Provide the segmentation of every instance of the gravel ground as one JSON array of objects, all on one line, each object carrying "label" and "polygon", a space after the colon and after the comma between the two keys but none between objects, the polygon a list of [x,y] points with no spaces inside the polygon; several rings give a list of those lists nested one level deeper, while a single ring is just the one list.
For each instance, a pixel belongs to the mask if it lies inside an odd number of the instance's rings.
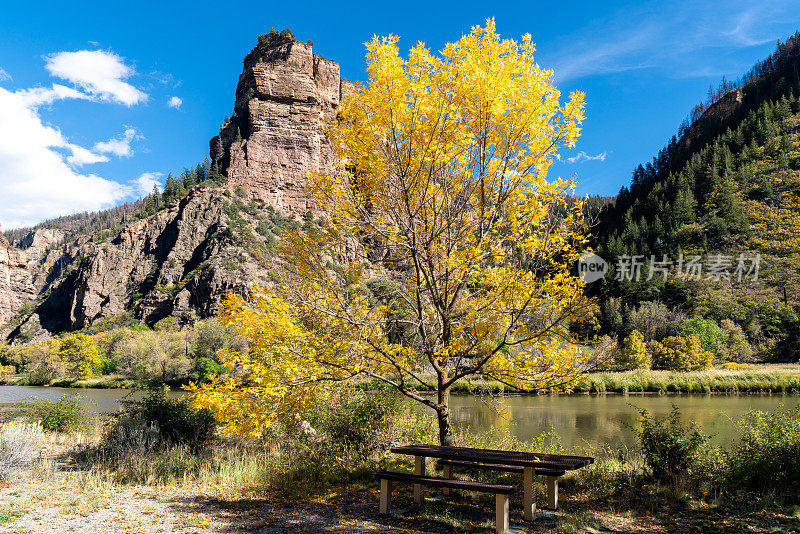
[{"label": "gravel ground", "polygon": [[[190,484],[167,487],[113,485],[97,474],[78,465],[56,447],[48,450],[49,458],[0,490],[0,533],[70,534],[75,533],[151,534],[238,533],[278,534],[289,533],[356,533],[451,534],[493,532],[493,498],[481,495],[473,502],[471,494],[453,494],[445,502],[431,491],[426,505],[421,509],[411,506],[411,488],[399,488],[393,496],[394,509],[391,517],[377,514],[378,489],[361,488],[345,493],[294,501],[280,496],[267,494],[259,498],[221,498]],[[697,509],[667,516],[642,517],[628,512],[610,512],[616,507],[602,506],[584,497],[562,493],[562,512],[541,512],[534,523],[525,524],[520,521],[519,504],[512,501],[512,533],[569,532],[659,534],[666,532],[800,532],[800,515],[751,514],[741,518],[719,510]]]}]

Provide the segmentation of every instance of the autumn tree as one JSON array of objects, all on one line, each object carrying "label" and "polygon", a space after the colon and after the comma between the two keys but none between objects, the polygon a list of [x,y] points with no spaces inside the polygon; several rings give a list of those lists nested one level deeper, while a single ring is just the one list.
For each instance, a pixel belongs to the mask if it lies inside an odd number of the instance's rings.
[{"label": "autumn tree", "polygon": [[[223,363],[233,371],[195,389],[196,404],[207,407],[233,432],[256,432],[276,419],[298,414],[319,384],[362,376],[376,380],[435,410],[441,444],[452,444],[448,393],[456,381],[491,379],[517,390],[568,389],[589,364],[589,358],[573,342],[568,326],[588,309],[581,282],[570,270],[586,241],[581,202],[570,198],[573,182],[546,178],[559,146],[573,146],[583,117],[583,94],[575,92],[562,104],[550,70],[541,69],[533,60],[534,45],[528,35],[519,42],[498,37],[493,19],[435,54],[419,42],[404,60],[399,54],[396,37],[375,38],[367,44],[368,83],[346,99],[330,129],[331,144],[340,165],[330,174],[313,176],[312,194],[318,208],[326,212],[323,225],[283,231],[274,268],[276,279],[273,289],[255,289],[250,297],[229,296],[220,318],[250,341],[249,350],[222,352]],[[424,386],[436,392],[433,397],[419,393]]]},{"label": "autumn tree", "polygon": [[651,364],[651,357],[648,351],[642,334],[637,330],[633,330],[629,336],[625,338],[621,346],[616,352],[615,357],[617,363],[625,369],[649,369]]},{"label": "autumn tree", "polygon": [[70,370],[72,375],[80,379],[84,379],[92,377],[94,373],[94,369],[100,362],[100,355],[97,347],[91,337],[83,334],[73,334],[63,339],[60,344],[59,349],[59,355],[62,360],[70,363]]}]

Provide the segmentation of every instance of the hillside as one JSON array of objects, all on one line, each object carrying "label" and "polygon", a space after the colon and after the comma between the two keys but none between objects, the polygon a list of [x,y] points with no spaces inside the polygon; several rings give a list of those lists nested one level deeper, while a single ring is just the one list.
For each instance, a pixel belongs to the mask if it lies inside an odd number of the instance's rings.
[{"label": "hillside", "polygon": [[[620,326],[625,320],[609,321],[613,314],[628,315],[643,303],[660,301],[673,313],[711,318],[717,321],[731,319],[745,330],[752,344],[775,357],[793,357],[798,325],[800,246],[800,105],[800,34],[796,34],[734,84],[724,81],[716,92],[710,91],[714,102],[696,107],[693,122],[685,123],[664,149],[649,163],[636,167],[629,187],[622,188],[615,202],[601,211],[596,231],[598,252],[610,263],[629,266],[632,257],[641,256],[643,274],[640,280],[606,280],[590,288],[602,301],[602,330],[625,335],[631,328]],[[678,262],[698,255],[707,269],[698,276],[680,276]],[[760,254],[758,279],[737,276],[738,258],[746,258],[748,270]],[[651,257],[657,262],[672,262],[666,282],[659,274],[647,280],[652,263]],[[725,262],[728,277],[717,277],[707,270],[713,262]]]}]

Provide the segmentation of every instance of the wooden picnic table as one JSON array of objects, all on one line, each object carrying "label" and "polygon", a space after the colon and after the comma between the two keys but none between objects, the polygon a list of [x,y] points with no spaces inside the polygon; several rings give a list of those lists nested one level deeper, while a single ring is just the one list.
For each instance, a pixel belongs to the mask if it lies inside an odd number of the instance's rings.
[{"label": "wooden picnic table", "polygon": [[[425,458],[432,458],[469,462],[491,466],[505,466],[523,468],[524,516],[525,520],[533,520],[535,516],[535,478],[537,470],[564,471],[576,470],[595,462],[591,457],[510,451],[424,444],[393,447],[390,452],[414,456],[415,460],[415,475],[425,476]],[[424,484],[414,484],[414,499],[417,504],[421,504],[423,499]],[[551,478],[557,481],[557,476]],[[555,491],[557,495],[557,485]]]}]

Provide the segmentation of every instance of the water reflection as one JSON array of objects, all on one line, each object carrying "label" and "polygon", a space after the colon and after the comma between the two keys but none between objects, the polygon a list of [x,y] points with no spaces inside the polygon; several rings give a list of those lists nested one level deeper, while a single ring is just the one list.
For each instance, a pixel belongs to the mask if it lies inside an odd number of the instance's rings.
[{"label": "water reflection", "polygon": [[512,397],[503,398],[494,406],[479,398],[454,394],[451,398],[451,408],[454,424],[483,432],[492,426],[501,427],[509,426],[513,434],[521,440],[529,440],[543,432],[552,431],[559,435],[564,446],[568,448],[583,448],[607,445],[614,447],[635,445],[634,429],[638,423],[640,409],[646,409],[652,414],[663,416],[669,414],[673,404],[679,408],[683,422],[695,421],[718,445],[728,445],[737,438],[734,422],[750,410],[772,411],[782,403],[788,407],[800,405],[798,396],[739,396],[717,395],[700,396],[678,395],[628,395]]},{"label": "water reflection", "polygon": [[[0,386],[0,410],[11,408],[15,403],[33,400],[46,400],[54,403],[63,396],[78,394],[81,403],[92,413],[105,413],[117,411],[123,400],[138,400],[145,396],[145,392],[138,390],[104,389],[84,389],[34,386]],[[178,396],[184,394],[183,392],[173,392],[169,394]]]},{"label": "water reflection", "polygon": [[[781,404],[791,408],[800,405],[800,398],[796,396],[764,395],[747,396],[711,395],[627,395],[529,396],[507,397],[494,401],[466,395],[451,395],[451,411],[454,424],[480,432],[494,428],[507,428],[520,440],[530,440],[544,432],[555,432],[567,449],[590,450],[602,446],[635,446],[635,437],[633,428],[637,426],[639,409],[646,409],[652,414],[663,416],[669,414],[673,404],[679,407],[684,422],[695,421],[719,445],[728,445],[738,437],[733,422],[740,418],[749,410],[771,411]],[[140,391],[99,389],[77,389],[23,386],[0,386],[0,409],[9,407],[14,403],[35,398],[55,401],[65,394],[80,394],[82,403],[95,413],[113,412],[119,408],[123,399],[140,399],[145,393]],[[172,395],[184,395],[182,391]]]}]

